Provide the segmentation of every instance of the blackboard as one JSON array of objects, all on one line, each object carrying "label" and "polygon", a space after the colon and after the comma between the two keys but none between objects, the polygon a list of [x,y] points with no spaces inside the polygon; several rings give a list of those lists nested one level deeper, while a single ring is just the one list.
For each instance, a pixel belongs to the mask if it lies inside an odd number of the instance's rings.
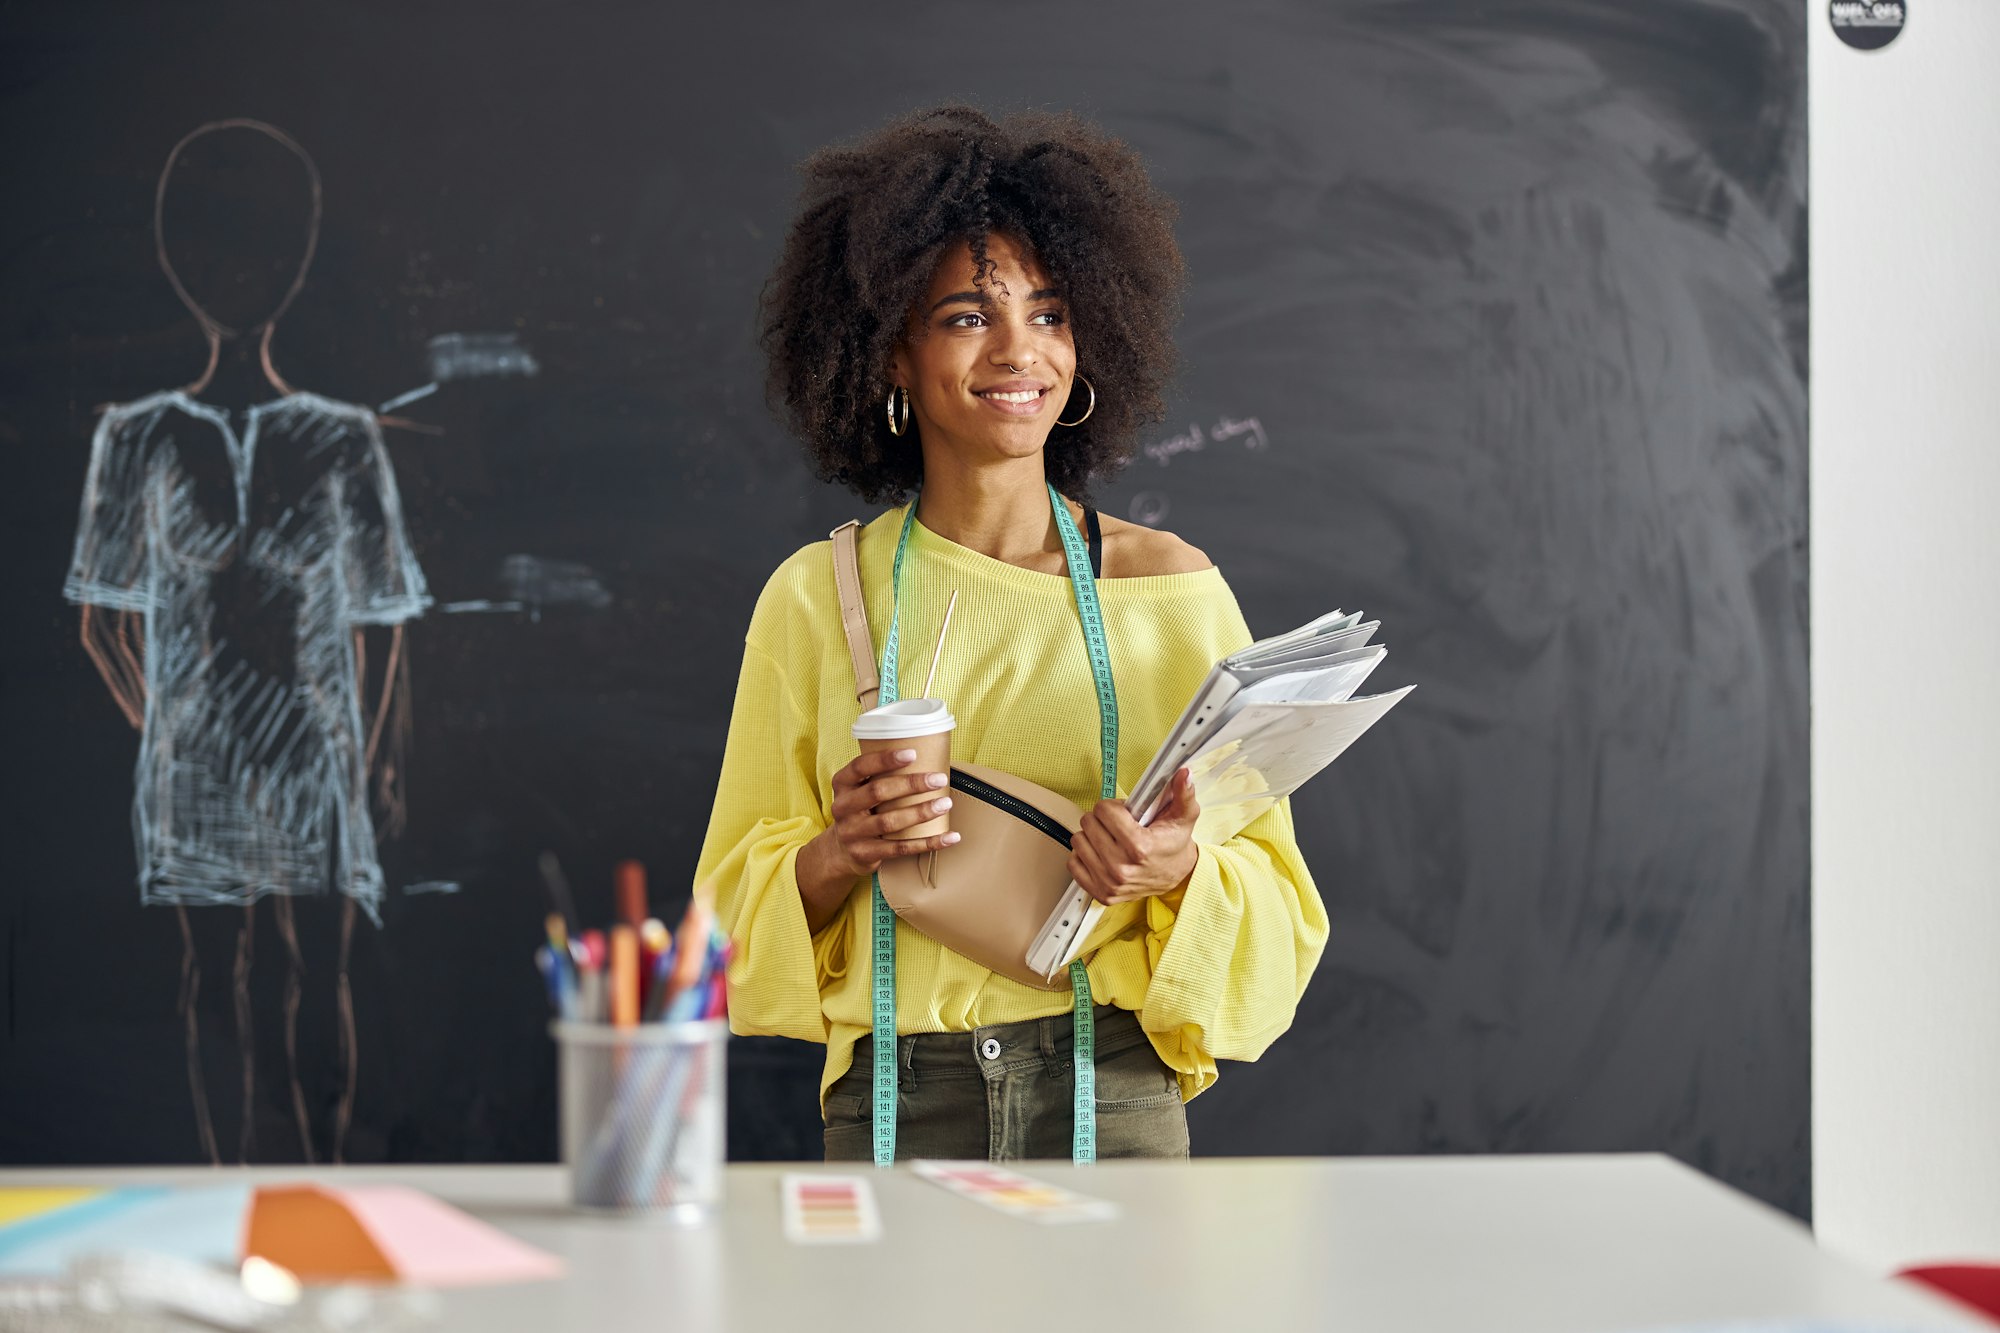
[{"label": "blackboard", "polygon": [[[177,913],[139,903],[132,815],[138,738],[90,664],[64,587],[98,412],[195,379],[205,344],[153,251],[154,184],[182,135],[229,116],[277,126],[310,156],[324,189],[317,255],[272,344],[285,379],[330,401],[378,407],[436,382],[384,436],[411,548],[435,602],[402,628],[410,707],[401,827],[380,827],[381,922],[354,926],[349,973],[357,1077],[341,1148],[347,1160],[530,1160],[553,1156],[553,1064],[529,953],[546,901],[535,858],[555,852],[590,917],[609,918],[612,863],[642,859],[665,908],[686,897],[751,601],[780,558],[862,507],[816,484],[764,406],[753,316],[806,152],[922,104],[1075,108],[1132,142],[1176,201],[1191,276],[1173,414],[1101,500],[1209,551],[1264,633],[1338,604],[1382,617],[1393,654],[1377,681],[1422,688],[1294,806],[1334,930],[1292,1033],[1190,1107],[1198,1154],[1664,1150],[1803,1216],[1809,1204],[1805,11],[1781,0],[1412,0],[1009,7],[929,7],[199,3],[7,6],[0,228],[0,438],[13,465],[0,495],[8,874],[0,893],[0,1161],[199,1161]],[[340,905],[325,895],[296,900],[297,969],[270,911],[208,906],[187,911],[201,976],[192,1011],[217,1156],[279,1162],[328,1153],[347,1079],[339,1010]],[[744,1157],[813,1154],[816,1048],[737,1042],[732,1151]],[[438,378],[437,366],[479,347],[519,358],[499,374]],[[284,1016],[295,971],[298,1091],[291,1090]],[[274,206],[231,235],[298,225]],[[390,628],[366,631],[379,674]]]}]

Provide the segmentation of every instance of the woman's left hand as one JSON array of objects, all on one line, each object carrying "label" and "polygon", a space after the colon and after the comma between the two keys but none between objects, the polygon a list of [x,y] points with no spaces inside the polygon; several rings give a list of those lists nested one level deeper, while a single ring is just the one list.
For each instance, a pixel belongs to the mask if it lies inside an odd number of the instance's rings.
[{"label": "woman's left hand", "polygon": [[1176,772],[1164,807],[1150,825],[1141,826],[1123,800],[1103,800],[1083,816],[1081,827],[1072,840],[1069,868],[1075,881],[1100,903],[1111,905],[1164,894],[1184,885],[1195,867],[1198,851],[1191,837],[1200,812],[1187,768]]}]

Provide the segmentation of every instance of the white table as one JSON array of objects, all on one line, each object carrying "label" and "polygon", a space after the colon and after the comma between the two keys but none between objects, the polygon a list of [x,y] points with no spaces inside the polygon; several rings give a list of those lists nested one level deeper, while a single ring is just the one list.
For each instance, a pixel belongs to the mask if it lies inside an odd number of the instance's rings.
[{"label": "white table", "polygon": [[[795,1246],[781,1234],[778,1178],[786,1170],[872,1171],[869,1167],[731,1166],[724,1211],[713,1228],[688,1231],[575,1216],[564,1211],[565,1177],[556,1167],[378,1167],[345,1169],[347,1181],[395,1181],[423,1188],[568,1261],[566,1280],[448,1292],[444,1327],[499,1333],[674,1333],[712,1327],[791,1333],[886,1333],[891,1330],[1113,1333],[1324,1328],[1388,1333],[1613,1331],[1706,1321],[1819,1317],[1885,1327],[1991,1329],[1968,1312],[1909,1285],[1876,1278],[1819,1251],[1805,1227],[1662,1156],[1661,1155],[1389,1159],[1212,1159],[1186,1163],[1028,1164],[1024,1172],[1123,1205],[1118,1221],[1074,1227],[1037,1227],[980,1207],[900,1170],[873,1173],[886,1234],[873,1246]],[[260,1182],[328,1178],[330,1170],[66,1169],[0,1170],[0,1185]]]}]

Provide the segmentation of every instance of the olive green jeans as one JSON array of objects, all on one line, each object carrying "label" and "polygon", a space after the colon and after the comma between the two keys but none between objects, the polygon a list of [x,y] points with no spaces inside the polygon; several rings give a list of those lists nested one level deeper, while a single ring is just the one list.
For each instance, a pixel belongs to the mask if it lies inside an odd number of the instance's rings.
[{"label": "olive green jeans", "polygon": [[[983,1027],[967,1032],[899,1036],[897,1158],[980,1159],[1071,1158],[1074,1084],[1072,1065],[1073,1027],[1069,1014],[1018,1023]],[[1189,1156],[1187,1121],[1176,1077],[1159,1058],[1131,1012],[1110,1006],[1095,1007],[1097,1138],[1099,1158]],[[855,1049],[853,1066],[830,1088],[825,1099],[825,1159],[871,1161],[872,1038],[864,1037]]]}]

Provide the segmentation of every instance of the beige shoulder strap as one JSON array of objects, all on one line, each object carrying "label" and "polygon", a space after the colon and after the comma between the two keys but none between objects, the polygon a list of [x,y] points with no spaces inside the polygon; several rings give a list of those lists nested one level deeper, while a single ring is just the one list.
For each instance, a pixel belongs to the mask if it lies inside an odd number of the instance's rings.
[{"label": "beige shoulder strap", "polygon": [[856,533],[860,525],[857,520],[850,520],[831,531],[834,571],[844,631],[853,665],[857,698],[864,712],[876,706],[880,684],[866,612],[858,565]]}]

